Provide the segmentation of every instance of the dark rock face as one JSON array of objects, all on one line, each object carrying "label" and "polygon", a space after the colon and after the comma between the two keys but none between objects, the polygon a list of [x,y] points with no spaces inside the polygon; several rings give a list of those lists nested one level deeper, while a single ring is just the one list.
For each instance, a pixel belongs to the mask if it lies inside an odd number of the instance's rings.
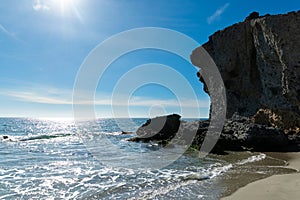
[{"label": "dark rock face", "polygon": [[242,118],[241,120],[228,120],[225,124],[222,135],[221,134],[221,140],[217,141],[224,146],[230,140],[233,144],[233,148],[236,148],[238,143],[240,143],[238,146],[241,148],[257,151],[277,151],[287,146],[288,146],[289,142],[288,138],[281,129],[277,129],[272,127],[266,127],[262,125],[252,123],[251,120]]},{"label": "dark rock face", "polygon": [[[288,137],[281,129],[255,124],[250,119],[245,117],[235,116],[234,118],[226,121],[220,137],[211,152],[213,153],[222,154],[227,150],[236,151],[250,150],[255,151],[285,151],[292,141],[288,139]],[[206,136],[210,122],[210,120],[190,122],[180,121],[180,115],[169,115],[167,116],[162,116],[147,120],[147,122],[138,129],[137,133],[138,137],[129,139],[129,141],[139,142],[160,141],[160,144],[167,144],[168,141],[176,136],[176,141],[179,144],[189,144],[192,142],[192,147],[196,147],[200,149]],[[192,141],[190,135],[196,134],[195,136]]]},{"label": "dark rock face", "polygon": [[[270,16],[272,15],[260,16],[255,12],[250,14],[245,21],[234,25],[212,35],[207,43],[203,46],[214,60],[220,72],[226,89],[227,107],[226,121],[219,139],[213,149],[212,153],[222,153],[227,150],[238,151],[242,150],[263,151],[295,151],[299,151],[300,137],[296,134],[300,134],[300,33],[300,11],[281,15]],[[189,144],[191,134],[196,133],[191,145],[200,149],[208,130],[211,121],[181,122],[179,115],[175,115],[163,116],[148,120],[137,132],[138,137],[129,140],[147,142],[153,140],[167,141],[175,137],[180,140]],[[196,74],[204,85],[204,91],[211,96],[212,106],[214,102],[214,93],[220,91],[212,78],[205,83],[201,74],[210,74],[211,70],[199,65],[201,48],[194,50],[191,56],[192,63],[201,68],[201,73]],[[219,111],[211,108],[210,119],[214,120],[213,115]],[[213,88],[210,92],[207,88]]]},{"label": "dark rock face", "polygon": [[[227,103],[227,119],[231,118],[235,113],[241,116],[250,117],[256,123],[283,129],[286,133],[291,132],[300,133],[300,33],[300,11],[281,15],[268,15],[260,17],[258,13],[254,12],[243,22],[236,24],[216,33],[209,37],[209,41],[203,46],[214,60],[221,74],[226,89]],[[199,57],[195,50],[191,57],[192,62],[196,64]],[[203,72],[209,70],[199,66]],[[206,86],[204,82],[204,90],[209,93]],[[203,79],[199,77],[202,83]]]},{"label": "dark rock face", "polygon": [[[271,127],[266,127],[262,125],[252,123],[251,119],[243,118],[239,118],[232,120],[228,120],[226,121],[222,132],[216,144],[212,150],[212,153],[222,154],[225,150],[236,151],[250,150],[255,151],[284,151],[288,147],[291,142],[282,130]],[[204,121],[199,123],[199,127],[195,138],[191,146],[196,146],[201,147],[207,132],[209,124],[209,121]],[[189,132],[190,127],[193,127],[193,124],[187,122],[182,129],[184,134]],[[196,122],[193,122],[195,126]]]},{"label": "dark rock face", "polygon": [[248,21],[254,19],[259,18],[259,13],[257,12],[253,12],[247,17],[246,17],[245,21]]},{"label": "dark rock face", "polygon": [[157,117],[152,119],[148,119],[145,124],[144,124],[137,130],[136,134],[137,134],[139,139],[147,141],[152,140],[169,140],[173,138],[176,134],[178,131],[180,124],[180,120],[181,116],[177,114],[171,114],[173,115],[163,116]]}]

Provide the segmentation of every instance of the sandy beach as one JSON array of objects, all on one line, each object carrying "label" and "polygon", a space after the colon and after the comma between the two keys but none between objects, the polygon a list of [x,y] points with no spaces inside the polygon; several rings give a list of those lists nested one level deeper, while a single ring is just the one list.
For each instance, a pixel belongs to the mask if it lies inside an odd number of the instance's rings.
[{"label": "sandy beach", "polygon": [[[277,200],[295,200],[299,199],[300,195],[300,173],[292,173],[294,174],[276,175],[257,181],[253,182],[239,189],[235,192],[229,196],[220,199],[225,200],[239,200],[241,199],[246,200],[250,200],[254,199],[259,200],[264,200],[268,199]],[[300,153],[272,153],[272,156],[283,158],[288,161],[289,165],[287,167],[296,169],[300,171]]]}]

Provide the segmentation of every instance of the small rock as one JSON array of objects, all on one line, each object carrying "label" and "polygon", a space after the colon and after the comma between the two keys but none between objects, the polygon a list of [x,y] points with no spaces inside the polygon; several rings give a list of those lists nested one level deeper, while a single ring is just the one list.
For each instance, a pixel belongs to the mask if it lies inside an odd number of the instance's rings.
[{"label": "small rock", "polygon": [[133,134],[133,132],[121,131],[121,134]]}]

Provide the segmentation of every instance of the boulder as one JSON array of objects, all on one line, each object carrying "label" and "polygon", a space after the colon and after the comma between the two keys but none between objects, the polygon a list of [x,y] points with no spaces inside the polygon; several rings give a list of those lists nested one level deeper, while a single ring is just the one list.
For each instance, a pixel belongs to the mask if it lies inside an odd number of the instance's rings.
[{"label": "boulder", "polygon": [[139,141],[162,140],[169,140],[173,138],[176,134],[178,131],[180,124],[180,120],[181,116],[177,114],[171,114],[173,115],[161,116],[155,118],[149,119],[148,119],[145,124],[142,125],[136,132],[137,135],[139,139],[135,139]]}]

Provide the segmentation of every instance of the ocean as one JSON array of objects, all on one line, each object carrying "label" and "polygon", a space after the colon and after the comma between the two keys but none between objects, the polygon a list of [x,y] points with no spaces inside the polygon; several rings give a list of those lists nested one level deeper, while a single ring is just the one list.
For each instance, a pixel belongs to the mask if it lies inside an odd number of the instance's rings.
[{"label": "ocean", "polygon": [[[122,126],[113,119],[102,119],[84,122],[80,125],[76,125],[73,121],[20,118],[0,118],[0,199],[199,199],[212,200],[219,199],[222,195],[231,193],[239,187],[252,181],[276,174],[294,172],[286,167],[287,163],[283,160],[271,157],[264,153],[238,152],[231,152],[227,155],[209,155],[200,159],[196,150],[190,149],[171,164],[158,169],[136,168],[130,168],[133,161],[130,157],[123,157],[115,151],[112,145],[128,152],[138,152],[143,153],[157,151],[157,144],[136,143],[127,141],[132,135],[121,134],[121,131],[134,131],[147,120],[145,119],[131,119],[132,123],[127,123],[125,119]],[[111,143],[101,143],[100,154],[96,155],[89,150],[82,134],[92,135],[94,137],[99,137],[97,141],[104,136],[109,139]],[[155,164],[161,162],[159,158],[149,161]]]}]

